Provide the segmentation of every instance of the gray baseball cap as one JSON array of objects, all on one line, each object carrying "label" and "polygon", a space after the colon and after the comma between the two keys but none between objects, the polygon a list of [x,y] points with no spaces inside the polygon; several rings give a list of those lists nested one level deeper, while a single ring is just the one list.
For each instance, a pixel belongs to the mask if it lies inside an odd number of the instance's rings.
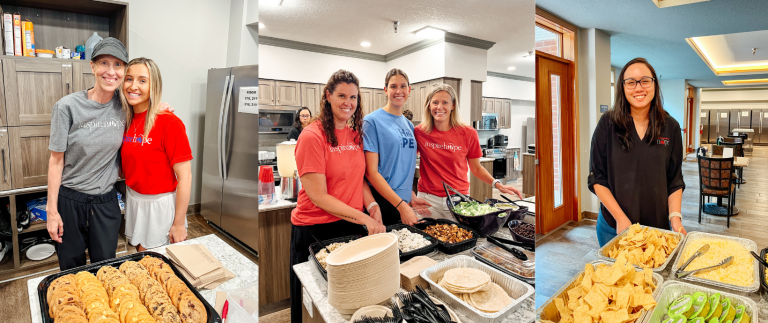
[{"label": "gray baseball cap", "polygon": [[103,39],[97,43],[94,47],[91,60],[93,61],[97,57],[101,55],[111,55],[127,64],[128,62],[128,55],[126,47],[117,39],[112,37],[108,37]]}]

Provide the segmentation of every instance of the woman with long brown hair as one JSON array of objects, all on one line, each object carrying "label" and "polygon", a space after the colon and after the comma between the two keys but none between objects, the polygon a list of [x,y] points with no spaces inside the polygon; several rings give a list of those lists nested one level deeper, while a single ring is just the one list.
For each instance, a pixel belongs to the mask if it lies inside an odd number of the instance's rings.
[{"label": "woman with long brown hair", "polygon": [[655,70],[644,58],[635,58],[625,65],[620,74],[613,108],[604,114],[599,121],[594,133],[591,146],[590,169],[588,180],[589,189],[598,196],[601,202],[596,231],[601,247],[633,223],[685,233],[681,213],[682,194],[685,187],[682,172],[683,147],[680,124],[664,110],[662,96]]},{"label": "woman with long brown hair", "polygon": [[479,158],[482,157],[477,131],[463,123],[459,116],[459,107],[456,91],[449,85],[443,84],[433,88],[427,96],[423,109],[424,120],[414,131],[420,155],[420,177],[418,183],[418,197],[430,203],[429,216],[433,218],[453,219],[445,202],[446,196],[442,183],[446,183],[463,194],[469,194],[469,180],[467,174],[469,169],[477,178],[499,190],[503,193],[514,194],[521,198],[520,191],[511,186],[503,185],[497,180],[484,168],[480,164]]},{"label": "woman with long brown hair", "polygon": [[[363,152],[362,123],[362,109],[359,91],[359,81],[355,75],[345,70],[339,70],[333,74],[326,84],[320,104],[320,113],[318,119],[305,127],[298,139],[295,150],[296,163],[303,187],[299,193],[297,204],[291,215],[292,229],[290,254],[291,266],[307,261],[309,254],[308,247],[317,239],[326,240],[349,235],[363,233],[362,224],[366,226],[368,234],[385,233],[385,228],[381,222],[381,215],[376,209],[369,215],[363,212],[364,206],[374,201],[369,188],[364,182],[366,162]],[[292,268],[290,275],[291,295],[291,322],[302,322],[301,283]]]},{"label": "woman with long brown hair", "polygon": [[294,123],[287,137],[288,141],[292,139],[297,140],[304,128],[310,124],[312,115],[310,109],[306,107],[302,107],[297,111]]}]

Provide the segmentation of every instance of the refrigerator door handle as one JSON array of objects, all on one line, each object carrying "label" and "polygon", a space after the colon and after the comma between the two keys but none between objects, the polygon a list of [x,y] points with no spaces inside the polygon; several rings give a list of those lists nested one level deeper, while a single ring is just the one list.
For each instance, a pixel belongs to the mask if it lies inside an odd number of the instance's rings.
[{"label": "refrigerator door handle", "polygon": [[229,85],[229,75],[225,79],[224,89],[225,89],[222,95],[220,110],[218,122],[217,135],[218,135],[217,142],[217,153],[218,157],[217,161],[219,174],[219,178],[223,178],[222,159],[221,149],[222,143],[222,121],[223,113],[225,106],[225,99],[227,94],[227,90]]},{"label": "refrigerator door handle", "polygon": [[234,81],[234,75],[232,75],[230,79],[228,90],[226,92],[226,98],[224,106],[224,112],[222,132],[223,135],[222,144],[220,151],[222,155],[222,161],[223,177],[226,181],[227,177],[227,167],[226,144],[227,128],[229,111]]}]

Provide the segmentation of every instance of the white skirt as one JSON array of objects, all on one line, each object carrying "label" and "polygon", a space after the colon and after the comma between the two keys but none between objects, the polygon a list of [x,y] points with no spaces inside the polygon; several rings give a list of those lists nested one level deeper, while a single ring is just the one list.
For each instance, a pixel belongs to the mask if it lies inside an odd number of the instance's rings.
[{"label": "white skirt", "polygon": [[[125,204],[125,234],[130,244],[134,246],[140,245],[147,249],[163,246],[169,244],[169,231],[174,221],[175,213],[176,191],[167,193],[152,195],[145,195],[137,192],[126,186],[127,192],[127,200]],[[187,222],[185,218],[185,229],[187,226]]]}]

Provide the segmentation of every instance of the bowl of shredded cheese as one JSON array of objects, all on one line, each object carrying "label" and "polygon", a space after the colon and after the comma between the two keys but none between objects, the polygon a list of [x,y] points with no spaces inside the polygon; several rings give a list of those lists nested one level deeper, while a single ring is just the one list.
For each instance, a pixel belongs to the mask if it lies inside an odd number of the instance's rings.
[{"label": "bowl of shredded cheese", "polygon": [[756,260],[748,252],[758,250],[755,242],[748,239],[697,232],[688,234],[679,256],[672,269],[673,273],[698,250],[705,244],[710,244],[710,250],[695,259],[684,270],[689,271],[714,265],[720,262],[728,256],[734,256],[733,261],[728,265],[687,276],[682,279],[704,283],[743,292],[754,292],[758,290],[760,285],[759,278],[759,267]]}]

